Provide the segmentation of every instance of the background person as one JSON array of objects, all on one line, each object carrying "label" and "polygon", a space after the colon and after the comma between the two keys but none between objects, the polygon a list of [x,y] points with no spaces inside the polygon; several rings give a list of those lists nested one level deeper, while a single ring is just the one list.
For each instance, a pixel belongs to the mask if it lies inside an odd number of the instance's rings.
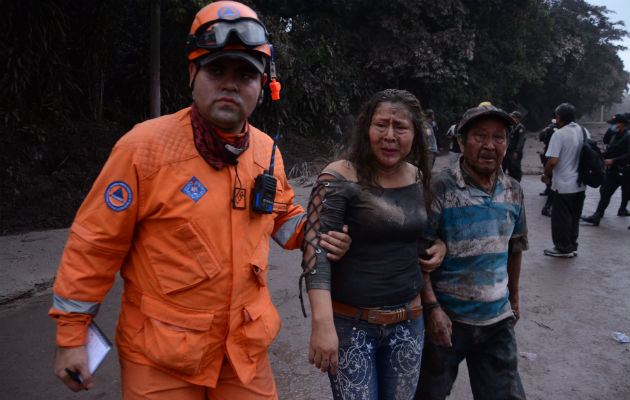
[{"label": "background person", "polygon": [[458,138],[463,154],[459,161],[435,177],[432,186],[434,195],[433,212],[437,222],[438,237],[446,243],[448,251],[440,267],[429,274],[425,274],[425,285],[422,292],[427,329],[427,335],[416,399],[445,399],[449,394],[457,375],[459,363],[465,359],[468,367],[472,391],[474,399],[524,399],[525,397],[517,367],[517,353],[514,325],[519,317],[519,282],[522,254],[528,247],[523,191],[517,181],[503,173],[501,166],[508,144],[507,130],[514,122],[508,114],[493,105],[484,105],[467,110],[461,121]]},{"label": "background person", "polygon": [[438,141],[437,130],[438,132],[437,124],[435,121],[435,117],[433,109],[427,109],[424,111],[425,121],[425,132],[429,148],[430,154],[426,157],[428,158],[429,166],[432,169],[435,163],[435,160],[440,151],[438,145]]},{"label": "background person", "polygon": [[[119,140],[73,221],[54,286],[53,305],[48,314],[57,320],[57,350],[54,365],[54,374],[74,391],[92,388],[94,383],[87,366],[86,330],[119,271],[125,282],[116,334],[116,344],[120,358],[122,391],[124,399],[277,399],[267,348],[280,330],[280,317],[271,302],[266,282],[270,236],[287,249],[300,247],[305,216],[301,207],[293,204],[293,191],[287,181],[279,151],[275,159],[275,201],[285,205],[284,209],[266,213],[253,212],[251,202],[254,179],[269,166],[274,141],[246,121],[258,103],[266,79],[265,67],[271,54],[266,29],[251,8],[232,1],[219,1],[199,10],[191,27],[189,39],[189,81],[194,100],[191,107],[137,125]],[[335,246],[321,244],[329,250],[341,254],[348,248],[347,235],[343,241],[322,235]],[[66,368],[84,377],[81,385],[70,378]]]},{"label": "background person", "polygon": [[600,188],[600,199],[596,211],[590,216],[581,219],[598,227],[601,220],[613,194],[620,185],[621,187],[622,196],[620,206],[617,213],[618,216],[630,216],[630,213],[627,208],[630,192],[630,176],[629,151],[630,133],[628,129],[628,122],[627,117],[623,114],[617,114],[607,121],[611,126],[610,131],[614,132],[608,139],[608,145],[602,155],[606,169],[603,182]]},{"label": "background person", "polygon": [[[422,255],[431,259],[420,261],[425,268],[434,269],[446,253],[442,242],[424,251],[433,240],[434,234],[429,224],[430,184],[430,171],[425,159],[428,147],[423,135],[422,109],[416,97],[404,90],[388,89],[377,93],[364,105],[356,123],[347,159],[333,162],[324,169],[317,182],[309,203],[303,262],[312,315],[312,328],[308,360],[323,371],[328,371],[334,399],[412,399],[417,384],[424,337],[424,324],[419,293],[423,283],[418,256]],[[354,242],[342,260],[331,265],[319,252],[315,239],[318,231],[325,231],[346,222]],[[418,168],[411,164],[411,160],[417,161]]]},{"label": "background person", "polygon": [[510,115],[516,122],[516,124],[510,128],[509,135],[509,142],[506,154],[503,160],[503,170],[516,180],[520,182],[522,178],[522,169],[521,165],[523,154],[524,144],[526,137],[526,131],[524,126],[521,122],[522,116],[519,111],[513,111]]},{"label": "background person", "polygon": [[455,118],[453,123],[449,128],[446,134],[446,139],[450,142],[449,149],[449,164],[453,163],[459,158],[461,154],[461,150],[459,144],[457,140],[458,132],[458,126],[462,119],[462,115],[458,114]]},{"label": "background person", "polygon": [[[539,134],[539,139],[544,145],[543,151],[540,155],[540,159],[543,167],[544,168],[548,159],[545,155],[548,148],[550,139],[553,134],[557,129],[556,124],[556,120],[552,119],[550,124],[542,130]],[[541,212],[542,215],[550,217],[551,215],[551,208],[553,197],[553,192],[551,189],[551,183],[547,183],[549,184],[545,184],[545,190],[539,194],[542,196],[547,196],[545,203]],[[551,182],[553,179],[553,174],[549,174],[549,178]]]},{"label": "background person", "polygon": [[[551,223],[552,237],[554,248],[544,249],[544,255],[569,258],[577,255],[579,228],[579,222],[584,202],[586,186],[578,181],[578,167],[583,141],[583,128],[588,138],[589,132],[575,122],[575,107],[567,102],[556,106],[555,113],[556,124],[559,129],[552,135],[545,155],[548,159],[541,180],[545,184],[551,183],[553,192]],[[553,172],[553,181],[550,177]]]}]

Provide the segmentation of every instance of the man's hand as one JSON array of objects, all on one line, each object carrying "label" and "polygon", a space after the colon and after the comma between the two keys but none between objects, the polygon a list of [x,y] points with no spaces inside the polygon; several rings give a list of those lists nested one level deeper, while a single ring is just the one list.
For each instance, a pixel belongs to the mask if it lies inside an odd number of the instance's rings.
[{"label": "man's hand", "polygon": [[438,307],[429,311],[425,316],[427,323],[426,330],[427,336],[436,346],[445,347],[452,347],[451,337],[452,335],[452,323],[450,319],[440,307]]},{"label": "man's hand", "polygon": [[[87,353],[84,345],[79,347],[69,348],[57,347],[54,363],[54,374],[72,390],[75,392],[82,390],[90,390],[93,386],[93,380],[89,371]],[[65,370],[66,368],[81,375],[83,382],[79,383],[73,380],[69,374]]]},{"label": "man's hand", "polygon": [[518,152],[514,152],[512,155],[513,160],[518,160],[519,156],[519,153]]},{"label": "man's hand", "polygon": [[509,298],[510,304],[515,317],[516,317],[516,321],[518,321],[520,317],[519,302],[518,294],[514,294],[510,293]]},{"label": "man's hand", "polygon": [[551,179],[547,176],[546,175],[542,175],[541,177],[541,181],[546,184],[547,184],[547,185],[551,183]]},{"label": "man's hand", "polygon": [[605,166],[612,166],[613,164],[613,160],[611,159],[605,159],[604,162]]},{"label": "man's hand", "polygon": [[327,372],[330,366],[330,374],[336,374],[338,366],[338,337],[332,320],[328,321],[316,322],[312,323],[311,339],[309,349],[309,363],[313,364],[323,372]]},{"label": "man's hand", "polygon": [[421,265],[421,270],[424,272],[431,272],[441,265],[446,253],[447,249],[445,244],[441,239],[436,239],[431,247],[430,247],[424,252],[431,258],[427,259],[418,258]]},{"label": "man's hand", "polygon": [[343,225],[342,232],[332,231],[328,232],[328,234],[322,234],[320,242],[321,247],[327,250],[327,258],[332,261],[339,261],[346,253],[349,249],[352,241],[350,236],[347,234],[348,230],[348,225]]}]

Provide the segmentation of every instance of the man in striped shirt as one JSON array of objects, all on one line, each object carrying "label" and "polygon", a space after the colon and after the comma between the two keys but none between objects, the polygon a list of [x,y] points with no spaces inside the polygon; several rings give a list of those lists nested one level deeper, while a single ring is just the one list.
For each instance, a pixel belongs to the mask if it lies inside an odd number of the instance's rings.
[{"label": "man in striped shirt", "polygon": [[463,154],[451,168],[442,172],[434,178],[434,217],[438,225],[438,235],[447,245],[447,254],[441,266],[430,274],[425,273],[425,286],[422,291],[422,301],[424,305],[428,340],[425,344],[419,384],[416,399],[444,399],[450,392],[456,377],[459,363],[466,358],[474,399],[524,399],[525,395],[517,369],[517,356],[514,325],[519,317],[518,290],[522,251],[528,248],[523,192],[517,181],[502,172],[501,165],[508,143],[507,129],[515,122],[506,112],[489,104],[469,109],[464,115],[459,130],[458,140]]}]

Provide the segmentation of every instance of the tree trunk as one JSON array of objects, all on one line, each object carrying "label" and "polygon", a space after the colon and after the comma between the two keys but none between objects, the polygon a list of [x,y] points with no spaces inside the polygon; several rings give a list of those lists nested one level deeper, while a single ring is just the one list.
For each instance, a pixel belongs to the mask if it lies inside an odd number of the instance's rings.
[{"label": "tree trunk", "polygon": [[151,31],[150,66],[150,118],[154,118],[160,116],[161,112],[160,75],[160,14],[161,0],[153,0],[151,3]]}]

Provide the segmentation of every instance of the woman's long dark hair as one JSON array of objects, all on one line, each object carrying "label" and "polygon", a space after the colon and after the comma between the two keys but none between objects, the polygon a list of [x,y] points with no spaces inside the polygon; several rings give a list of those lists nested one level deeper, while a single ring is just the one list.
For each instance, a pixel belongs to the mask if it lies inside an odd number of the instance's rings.
[{"label": "woman's long dark hair", "polygon": [[357,178],[360,183],[375,186],[379,186],[376,181],[377,169],[369,138],[369,130],[374,112],[381,103],[393,103],[403,105],[408,112],[414,129],[414,137],[409,155],[406,160],[418,166],[424,191],[425,204],[428,215],[431,215],[430,211],[432,196],[430,185],[431,179],[431,168],[428,164],[429,149],[424,129],[424,117],[419,100],[408,91],[396,89],[387,89],[374,94],[363,106],[355,124],[350,144],[346,157],[354,166],[357,174]]}]

